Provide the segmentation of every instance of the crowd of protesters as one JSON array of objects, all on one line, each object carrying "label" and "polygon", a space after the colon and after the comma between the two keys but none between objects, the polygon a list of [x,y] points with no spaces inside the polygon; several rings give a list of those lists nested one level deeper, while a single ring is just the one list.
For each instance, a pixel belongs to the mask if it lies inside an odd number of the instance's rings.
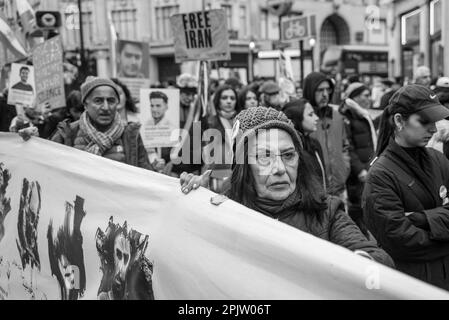
[{"label": "crowd of protesters", "polygon": [[[449,159],[449,82],[449,78],[441,77],[433,81],[429,69],[423,65],[416,70],[413,84],[401,84],[394,80],[386,79],[371,85],[357,76],[337,81],[320,71],[308,74],[298,92],[286,99],[276,81],[259,79],[245,86],[236,78],[210,81],[206,112],[197,112],[202,108],[198,81],[191,75],[181,74],[176,82],[166,83],[165,87],[180,89],[180,127],[188,134],[174,147],[145,149],[139,130],[138,116],[139,108],[126,86],[117,79],[88,77],[79,89],[68,92],[66,107],[51,110],[50,105],[44,113],[37,113],[33,107],[24,107],[24,114],[17,115],[15,107],[7,104],[7,90],[0,96],[0,131],[18,132],[25,140],[34,135],[100,156],[174,177],[180,178],[181,189],[185,194],[202,186],[210,189],[265,215],[422,280],[449,290]],[[186,139],[193,137],[196,126],[204,133],[211,129],[220,134],[211,141],[195,143]],[[373,117],[372,109],[379,111],[379,116]]]}]

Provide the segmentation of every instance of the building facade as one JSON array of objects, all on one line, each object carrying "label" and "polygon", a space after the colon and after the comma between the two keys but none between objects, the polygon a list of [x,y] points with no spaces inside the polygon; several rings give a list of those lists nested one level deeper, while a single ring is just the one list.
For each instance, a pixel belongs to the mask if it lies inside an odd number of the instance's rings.
[{"label": "building facade", "polygon": [[391,40],[390,43],[390,57],[392,65],[391,72],[391,76],[403,76],[408,80],[413,80],[414,72],[418,66],[423,65],[430,67],[433,77],[437,77],[443,75],[449,75],[449,56],[446,48],[449,46],[449,1],[445,0],[405,0],[397,1],[391,1],[388,5],[388,26]]},{"label": "building facade", "polygon": [[[169,19],[172,14],[199,10],[220,8],[225,10],[229,32],[231,60],[212,63],[214,77],[238,76],[246,83],[250,63],[255,76],[276,77],[278,71],[275,57],[279,35],[279,17],[272,13],[268,5],[268,0],[94,0],[82,0],[82,23],[85,48],[96,63],[97,74],[104,76],[111,76],[110,23],[111,19],[120,39],[148,42],[150,46],[149,58],[151,82],[174,81],[179,74],[185,72],[195,73],[198,65],[194,63],[175,64],[173,44]],[[313,42],[305,41],[304,50],[304,74],[313,70],[319,70],[323,54],[327,48],[333,45],[386,46],[389,42],[391,31],[388,27],[388,14],[391,14],[391,4],[385,5],[379,0],[295,0],[289,15],[280,19],[287,19],[296,15],[315,15],[317,34]],[[61,29],[65,51],[75,53],[80,49],[79,19],[77,1],[73,0],[41,0],[35,9],[40,10],[59,10],[63,18],[63,25]],[[292,75],[298,80],[300,75],[299,62],[299,43],[289,43],[285,51],[291,58]],[[250,47],[250,42],[254,42],[254,47]]]}]

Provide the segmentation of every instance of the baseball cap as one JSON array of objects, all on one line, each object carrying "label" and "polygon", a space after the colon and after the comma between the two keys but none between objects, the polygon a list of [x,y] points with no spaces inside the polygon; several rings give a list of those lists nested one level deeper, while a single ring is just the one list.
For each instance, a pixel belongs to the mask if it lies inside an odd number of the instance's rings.
[{"label": "baseball cap", "polygon": [[438,87],[442,87],[449,88],[449,77],[441,77],[437,80],[436,85]]},{"label": "baseball cap", "polygon": [[398,90],[390,99],[390,105],[399,105],[410,108],[413,108],[415,113],[419,115],[429,122],[436,122],[449,117],[449,109],[441,104],[436,94],[428,88],[424,86],[417,84],[405,86]]},{"label": "baseball cap", "polygon": [[276,82],[272,81],[265,81],[267,82],[263,83],[259,90],[261,92],[259,93],[269,94],[267,95],[279,93],[280,92],[280,88],[278,84]]}]

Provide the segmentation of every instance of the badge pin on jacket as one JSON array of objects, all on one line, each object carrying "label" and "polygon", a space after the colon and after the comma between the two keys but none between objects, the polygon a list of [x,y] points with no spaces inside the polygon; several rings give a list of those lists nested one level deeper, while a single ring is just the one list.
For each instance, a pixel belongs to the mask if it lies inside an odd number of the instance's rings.
[{"label": "badge pin on jacket", "polygon": [[443,184],[440,188],[439,193],[440,198],[443,200],[443,205],[447,205],[449,202],[449,198],[447,196],[447,189]]}]

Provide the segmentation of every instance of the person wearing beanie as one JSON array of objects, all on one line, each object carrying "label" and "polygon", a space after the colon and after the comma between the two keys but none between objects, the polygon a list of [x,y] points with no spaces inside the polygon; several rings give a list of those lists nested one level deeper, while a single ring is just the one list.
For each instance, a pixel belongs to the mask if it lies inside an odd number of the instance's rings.
[{"label": "person wearing beanie", "polygon": [[439,152],[431,148],[426,148],[427,143],[436,132],[435,122],[449,117],[449,110],[440,103],[436,95],[429,88],[419,85],[408,85],[398,90],[391,99],[389,105],[382,114],[376,157],[371,166],[367,177],[362,197],[362,206],[367,227],[381,245],[392,257],[398,270],[433,285],[449,290],[449,208],[449,161]]},{"label": "person wearing beanie", "polygon": [[138,167],[153,170],[152,166],[149,162],[147,152],[144,147],[139,131],[141,126],[135,123],[123,124],[117,111],[120,100],[120,95],[116,86],[112,80],[106,78],[88,77],[81,87],[81,101],[84,106],[85,110],[78,121],[71,123],[64,121],[58,124],[57,130],[51,139],[52,141],[76,148],[90,153]]},{"label": "person wearing beanie", "polygon": [[304,98],[310,102],[319,118],[316,132],[311,135],[314,138],[319,141],[323,152],[323,157],[329,184],[327,191],[332,195],[336,196],[345,201],[346,201],[346,181],[350,172],[350,166],[349,143],[347,136],[344,117],[338,110],[338,106],[330,104],[335,87],[333,81],[321,72],[312,72],[304,80],[303,92]]},{"label": "person wearing beanie", "polygon": [[364,184],[369,168],[370,164],[375,152],[377,141],[377,137],[376,130],[368,110],[371,104],[370,95],[370,90],[362,83],[357,82],[350,84],[345,93],[346,98],[341,105],[339,110],[345,117],[345,122],[347,135],[350,145],[351,171],[348,179],[346,182],[346,186],[348,194],[348,214],[360,228],[364,234],[368,236],[368,232],[365,224],[363,220],[363,213],[361,207],[361,198]]},{"label": "person wearing beanie", "polygon": [[[335,197],[327,197],[320,183],[305,158],[301,140],[293,124],[285,114],[272,108],[260,107],[245,109],[237,115],[236,120],[238,124],[235,128],[236,137],[232,173],[228,187],[225,193],[226,197],[268,217],[289,225],[297,229],[346,248],[388,266],[394,265],[390,257],[372,241],[368,240],[349,217],[345,214],[343,202]],[[184,173],[181,178],[181,187],[184,193],[188,193],[193,187],[191,183],[195,179]]]}]

